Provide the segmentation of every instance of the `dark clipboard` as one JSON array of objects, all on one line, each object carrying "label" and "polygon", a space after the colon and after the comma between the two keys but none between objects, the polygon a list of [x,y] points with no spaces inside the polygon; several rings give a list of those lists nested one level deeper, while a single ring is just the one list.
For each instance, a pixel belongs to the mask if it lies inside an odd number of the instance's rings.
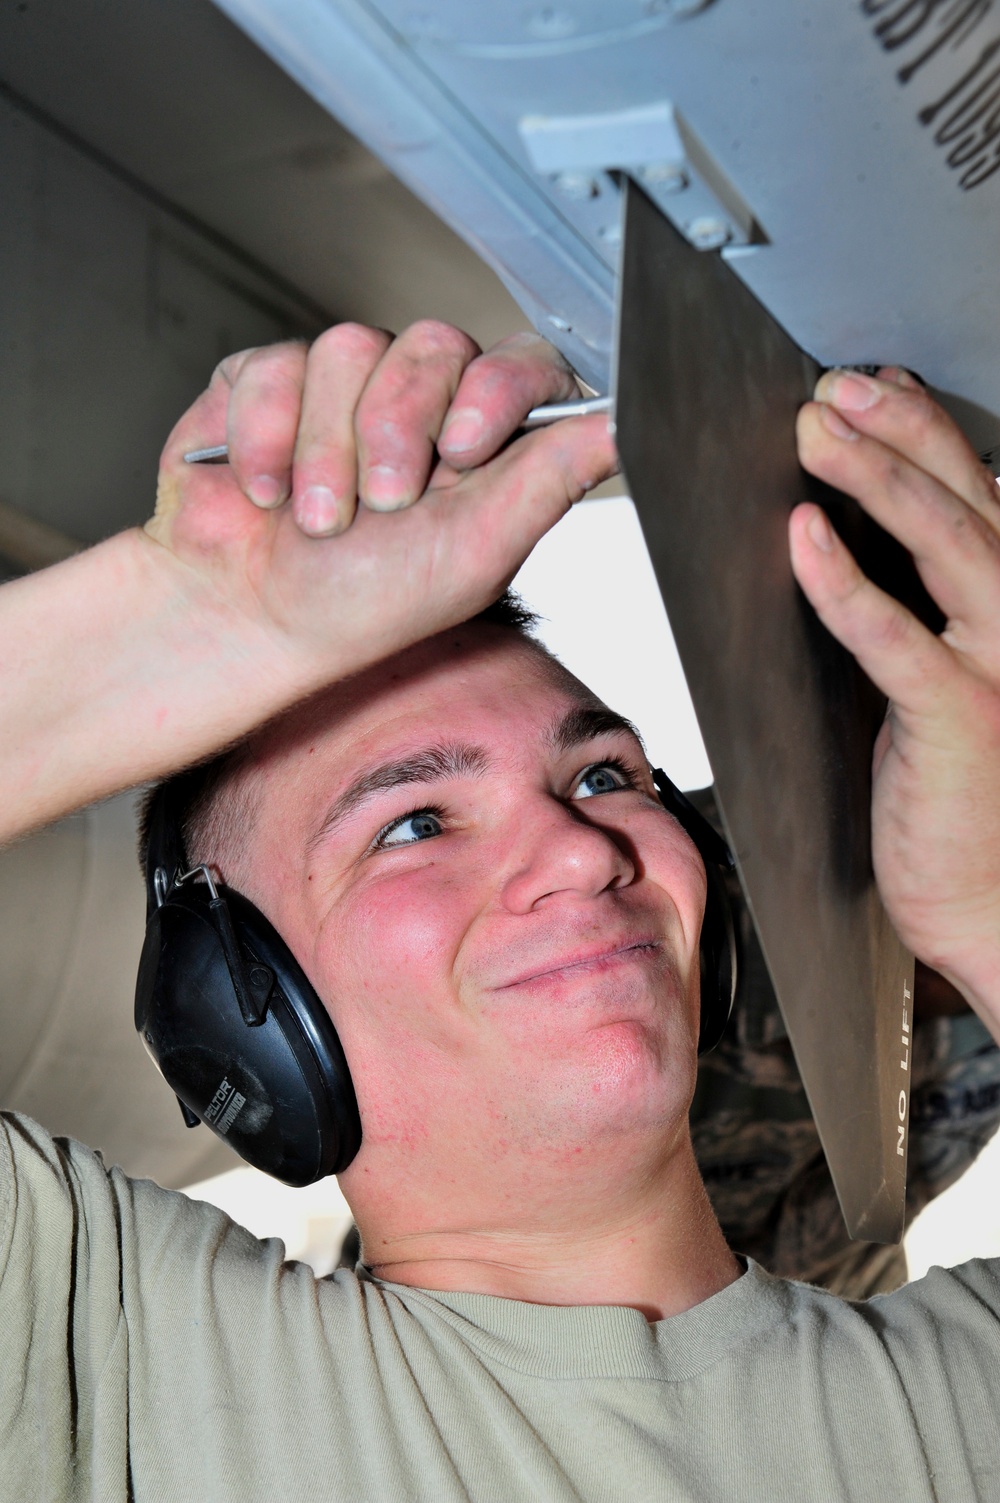
[{"label": "dark clipboard", "polygon": [[717,254],[694,250],[635,185],[626,180],[616,383],[617,439],[625,476],[640,518],[713,769],[716,796],[851,1238],[897,1242],[904,1230],[913,962],[891,927],[875,887],[870,858],[871,751],[886,703],[852,659],[821,626],[793,580],[787,546],[787,515],[801,499],[819,500],[867,573],[907,602],[922,595],[908,556],[848,499],[812,480],[797,465],[794,414],[811,393],[819,371]]}]

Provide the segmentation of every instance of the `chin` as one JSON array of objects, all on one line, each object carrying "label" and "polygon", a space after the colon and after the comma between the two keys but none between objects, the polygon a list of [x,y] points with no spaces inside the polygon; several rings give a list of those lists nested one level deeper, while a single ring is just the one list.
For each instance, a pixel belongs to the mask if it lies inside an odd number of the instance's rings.
[{"label": "chin", "polygon": [[696,1049],[689,1032],[678,1019],[677,1028],[653,1034],[645,1025],[631,1021],[615,1021],[589,1030],[579,1048],[558,1061],[543,1061],[538,1080],[538,1096],[544,1103],[535,1122],[540,1135],[569,1144],[593,1145],[603,1138],[619,1139],[623,1136],[659,1134],[687,1118],[696,1077]]}]

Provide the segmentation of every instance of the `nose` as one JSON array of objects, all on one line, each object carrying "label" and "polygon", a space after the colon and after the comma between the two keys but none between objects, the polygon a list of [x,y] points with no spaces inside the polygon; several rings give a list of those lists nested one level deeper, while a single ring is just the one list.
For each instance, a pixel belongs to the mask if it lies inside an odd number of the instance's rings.
[{"label": "nose", "polygon": [[560,896],[585,898],[628,885],[636,878],[636,867],[625,845],[610,831],[590,821],[580,811],[554,800],[546,813],[533,809],[530,815],[530,832],[516,844],[517,859],[502,889],[503,905],[512,913],[525,914]]}]

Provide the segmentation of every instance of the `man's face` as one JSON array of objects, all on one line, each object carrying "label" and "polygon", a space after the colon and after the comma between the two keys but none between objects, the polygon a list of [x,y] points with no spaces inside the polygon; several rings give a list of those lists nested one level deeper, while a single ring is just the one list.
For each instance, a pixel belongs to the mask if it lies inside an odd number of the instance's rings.
[{"label": "man's face", "polygon": [[248,887],[295,952],[335,1020],[356,1083],[365,1137],[352,1177],[393,1160],[402,1174],[408,1159],[444,1156],[454,1183],[495,1171],[514,1155],[521,1166],[574,1162],[575,1155],[677,1127],[685,1118],[693,1083],[698,1006],[697,952],[706,878],[695,848],[657,800],[641,748],[633,734],[583,689],[504,628],[475,625],[435,638],[337,690],[284,724],[264,742]]}]

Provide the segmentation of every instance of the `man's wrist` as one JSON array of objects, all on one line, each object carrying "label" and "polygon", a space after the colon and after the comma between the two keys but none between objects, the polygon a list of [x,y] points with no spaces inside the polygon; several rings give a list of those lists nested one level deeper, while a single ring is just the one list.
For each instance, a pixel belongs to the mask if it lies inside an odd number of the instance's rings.
[{"label": "man's wrist", "polygon": [[995,1039],[1000,1043],[1000,920],[998,920],[997,931],[987,939],[948,958],[935,967],[962,995],[988,1028]]},{"label": "man's wrist", "polygon": [[[282,630],[261,611],[255,613],[212,577],[180,559],[143,528],[125,536],[136,553],[135,578],[148,580],[151,600],[155,602],[151,650],[157,652],[165,683],[182,676],[187,687],[177,686],[176,710],[182,710],[192,732],[191,715],[199,722],[205,747],[194,755],[204,755],[247,731],[329,682],[352,671],[352,665]],[[179,722],[165,703],[161,715]]]},{"label": "man's wrist", "polygon": [[155,779],[210,754],[339,674],[339,664],[300,650],[262,617],[257,621],[219,588],[141,530],[133,528],[59,564],[6,586],[0,594],[0,629],[5,645],[5,671],[0,682],[0,770],[6,795],[0,818],[0,843],[131,785]]}]

